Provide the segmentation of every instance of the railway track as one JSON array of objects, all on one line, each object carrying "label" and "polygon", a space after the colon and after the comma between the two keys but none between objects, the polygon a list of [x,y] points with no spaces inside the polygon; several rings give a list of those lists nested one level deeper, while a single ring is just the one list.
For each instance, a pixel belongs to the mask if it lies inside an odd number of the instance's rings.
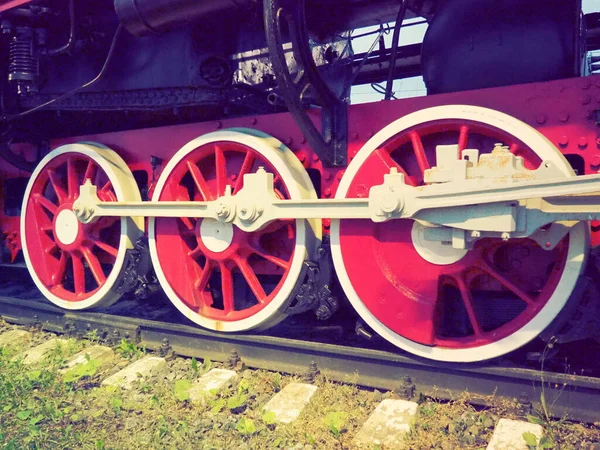
[{"label": "railway track", "polygon": [[542,395],[551,407],[553,417],[596,423],[599,419],[597,407],[600,402],[600,378],[588,376],[543,371],[513,366],[506,367],[490,364],[436,364],[384,350],[339,345],[277,335],[235,334],[219,334],[194,327],[171,322],[178,319],[167,310],[148,315],[152,319],[136,316],[133,303],[119,302],[107,312],[66,312],[44,302],[32,288],[13,284],[0,285],[0,315],[9,323],[41,327],[45,330],[70,335],[83,335],[94,330],[106,341],[119,341],[124,338],[164,355],[174,354],[226,362],[234,365],[241,360],[248,367],[297,374],[311,374],[318,370],[334,381],[350,381],[366,387],[395,391],[406,398],[416,398],[420,395],[431,396],[442,400],[456,398],[460,393],[468,391],[473,399],[482,403],[490,396],[519,399],[525,413],[530,407],[539,408]]}]

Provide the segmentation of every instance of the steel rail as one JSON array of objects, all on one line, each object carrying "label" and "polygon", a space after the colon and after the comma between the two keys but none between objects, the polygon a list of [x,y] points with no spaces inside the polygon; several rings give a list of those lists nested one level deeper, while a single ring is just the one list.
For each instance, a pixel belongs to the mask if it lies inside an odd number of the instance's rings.
[{"label": "steel rail", "polygon": [[351,347],[269,336],[246,334],[220,334],[190,326],[95,312],[66,312],[53,306],[35,301],[0,296],[0,315],[9,323],[43,327],[44,330],[73,335],[82,335],[95,329],[103,339],[115,342],[123,338],[130,339],[147,348],[166,355],[172,353],[180,355],[228,362],[234,351],[247,367],[303,375],[312,363],[331,381],[346,382],[377,389],[394,390],[405,397],[414,399],[420,394],[444,400],[456,399],[462,392],[468,392],[473,403],[485,404],[486,398],[492,395],[503,398],[519,399],[526,409],[529,402],[539,409],[542,395],[553,417],[588,422],[600,422],[600,378],[566,374],[546,373],[529,369],[478,364],[467,365],[429,362],[385,351]]}]

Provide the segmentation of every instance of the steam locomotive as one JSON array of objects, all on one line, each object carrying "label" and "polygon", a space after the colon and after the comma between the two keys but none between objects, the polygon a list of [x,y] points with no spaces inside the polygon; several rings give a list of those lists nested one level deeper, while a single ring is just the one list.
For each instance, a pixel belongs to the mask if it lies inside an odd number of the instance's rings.
[{"label": "steam locomotive", "polygon": [[[327,320],[341,307],[354,309],[364,330],[370,329],[410,354],[441,361],[470,362],[499,357],[537,339],[566,342],[598,336],[600,312],[594,249],[599,244],[600,77],[592,75],[598,62],[589,52],[599,47],[598,14],[583,15],[581,1],[547,0],[209,0],[198,2],[175,0],[7,0],[0,2],[1,107],[0,174],[0,260],[2,267],[24,265],[41,293],[54,305],[70,310],[106,308],[128,292],[144,298],[160,289],[185,317],[202,327],[221,332],[264,330],[292,315],[314,311],[315,320]],[[422,75],[428,96],[394,100],[393,80]],[[422,43],[399,45],[406,23],[418,16],[429,25]],[[381,90],[385,100],[352,106],[352,87],[372,83]],[[355,38],[368,35],[374,44],[365,52],[354,51]]]}]

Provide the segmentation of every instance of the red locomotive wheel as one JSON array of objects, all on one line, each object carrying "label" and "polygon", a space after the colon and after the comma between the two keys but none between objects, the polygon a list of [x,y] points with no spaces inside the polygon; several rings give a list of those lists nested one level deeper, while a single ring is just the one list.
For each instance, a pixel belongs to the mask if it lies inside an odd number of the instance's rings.
[{"label": "red locomotive wheel", "polygon": [[23,201],[21,224],[21,235],[24,256],[30,273],[37,286],[50,301],[66,309],[83,309],[110,305],[121,296],[113,287],[123,267],[126,249],[141,232],[141,227],[132,220],[113,218],[104,218],[89,224],[80,223],[72,210],[73,202],[79,197],[79,187],[88,178],[98,187],[98,196],[102,201],[131,200],[140,200],[139,191],[125,162],[115,152],[88,144],[70,144],[56,149],[46,156],[31,176]]},{"label": "red locomotive wheel", "polygon": [[[484,239],[477,241],[470,251],[423,239],[425,226],[411,220],[396,220],[378,224],[368,220],[342,220],[332,223],[332,251],[337,272],[344,291],[363,319],[376,331],[395,345],[420,356],[443,361],[478,361],[502,355],[527,343],[549,325],[566,303],[583,268],[588,239],[585,224],[580,224],[551,251],[546,251],[531,239]],[[384,175],[393,167],[405,174],[409,184],[423,184],[423,172],[435,163],[436,145],[458,143],[460,149],[475,148],[484,153],[490,152],[496,142],[503,142],[517,155],[523,157],[526,167],[536,168],[543,159],[553,161],[567,176],[574,175],[565,158],[539,133],[520,121],[501,113],[483,108],[467,106],[442,106],[413,113],[391,124],[376,135],[363,147],[349,166],[337,194],[338,198],[366,196],[371,186],[382,184]]]},{"label": "red locomotive wheel", "polygon": [[[296,283],[304,260],[308,258],[315,243],[313,228],[309,222],[294,219],[276,221],[255,232],[246,233],[232,224],[209,219],[182,218],[150,218],[150,249],[159,280],[170,299],[185,316],[202,326],[219,331],[238,331],[271,326],[284,318],[282,307]],[[316,198],[316,194],[305,171],[293,153],[279,142],[265,135],[232,130],[208,134],[189,143],[170,161],[161,176],[153,197],[153,201],[198,201],[213,200],[225,194],[227,184],[231,186],[233,196],[243,187],[243,175],[254,172],[261,166],[274,175],[275,192],[281,198]],[[314,229],[321,229],[316,223]]]}]

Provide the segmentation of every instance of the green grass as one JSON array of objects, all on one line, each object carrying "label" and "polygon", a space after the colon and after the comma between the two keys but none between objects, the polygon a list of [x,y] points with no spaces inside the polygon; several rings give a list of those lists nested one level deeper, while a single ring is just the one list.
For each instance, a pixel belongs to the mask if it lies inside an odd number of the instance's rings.
[{"label": "green grass", "polygon": [[[191,404],[189,397],[190,388],[200,375],[221,364],[179,358],[168,362],[170,377],[158,376],[147,380],[141,379],[128,391],[100,385],[100,380],[118,368],[100,369],[93,359],[63,375],[59,370],[66,358],[83,347],[98,341],[92,337],[89,341],[69,341],[67,345],[51,350],[48,361],[37,367],[26,367],[10,350],[0,349],[0,449],[91,449],[95,450],[130,449],[182,449],[187,448],[240,450],[301,448],[326,449],[351,449],[354,436],[383,397],[394,397],[393,393],[382,394],[363,389],[351,382],[344,384],[330,382],[325,375],[318,376],[315,382],[319,388],[309,405],[295,422],[288,425],[278,424],[274,414],[264,412],[263,407],[269,399],[296,378],[288,375],[258,370],[241,370],[237,384],[220,392],[213,392],[200,404]],[[515,405],[492,397],[484,399],[491,406],[481,411],[470,405],[473,398],[466,394],[454,401],[441,402],[431,398],[421,398],[415,428],[406,438],[405,447],[411,449],[485,449],[498,417],[516,418],[511,410]],[[600,442],[599,426],[556,421],[546,416],[542,425],[549,435],[554,449],[574,449],[583,443]],[[124,340],[116,346],[117,361],[126,364],[142,355],[144,350]]]}]

